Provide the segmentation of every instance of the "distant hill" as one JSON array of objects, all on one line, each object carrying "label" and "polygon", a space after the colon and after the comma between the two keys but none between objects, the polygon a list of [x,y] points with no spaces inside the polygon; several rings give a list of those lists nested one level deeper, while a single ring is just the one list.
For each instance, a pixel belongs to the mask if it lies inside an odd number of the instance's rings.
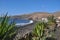
[{"label": "distant hill", "polygon": [[52,14],[56,16],[56,17],[60,16],[60,12],[55,12]]},{"label": "distant hill", "polygon": [[21,15],[14,16],[11,18],[15,18],[26,19],[33,19],[34,20],[39,19],[44,17],[48,17],[50,15],[54,15],[56,17],[60,16],[60,12],[49,13],[45,12],[34,12],[34,13]]}]

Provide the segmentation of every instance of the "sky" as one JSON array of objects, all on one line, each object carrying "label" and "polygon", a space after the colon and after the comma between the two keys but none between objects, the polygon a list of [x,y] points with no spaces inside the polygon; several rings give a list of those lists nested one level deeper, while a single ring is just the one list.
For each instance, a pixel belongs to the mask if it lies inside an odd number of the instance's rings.
[{"label": "sky", "polygon": [[60,11],[60,0],[0,0],[0,15],[6,14],[7,11],[8,13],[8,15],[16,15],[27,14],[35,12],[49,12],[49,13],[53,12]]}]

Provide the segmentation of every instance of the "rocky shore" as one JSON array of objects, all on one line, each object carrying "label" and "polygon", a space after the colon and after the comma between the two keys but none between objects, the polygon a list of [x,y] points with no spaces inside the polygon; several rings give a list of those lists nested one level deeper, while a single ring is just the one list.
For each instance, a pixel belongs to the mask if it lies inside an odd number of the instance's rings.
[{"label": "rocky shore", "polygon": [[[36,22],[32,23],[34,24],[30,24],[25,26],[19,27],[16,35],[14,39],[13,37],[13,40],[19,40],[27,34],[28,34],[32,31],[35,26]],[[55,38],[58,40],[60,40],[60,34],[59,36],[60,32],[60,27],[58,28],[56,28],[55,34]]]},{"label": "rocky shore", "polygon": [[26,34],[31,32],[35,26],[36,22],[33,23],[25,26],[23,26],[18,28],[17,33],[14,39],[12,40],[18,40],[26,35]]}]

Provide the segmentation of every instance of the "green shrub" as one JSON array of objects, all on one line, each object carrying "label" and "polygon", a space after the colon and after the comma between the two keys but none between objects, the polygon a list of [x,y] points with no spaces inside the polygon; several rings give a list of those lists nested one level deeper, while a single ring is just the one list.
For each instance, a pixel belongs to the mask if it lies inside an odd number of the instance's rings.
[{"label": "green shrub", "polygon": [[49,16],[47,17],[48,21],[48,22],[52,22],[56,23],[56,18],[52,15],[53,16]]},{"label": "green shrub", "polygon": [[56,24],[56,20],[54,16],[52,15],[53,16],[48,16],[47,20],[48,18],[48,28],[53,31],[53,29],[54,31],[57,26]]},{"label": "green shrub", "polygon": [[44,22],[40,22],[38,23],[37,23],[35,28],[34,28],[33,32],[32,32],[34,37],[37,37],[32,39],[36,40],[35,39],[38,38],[37,40],[44,40],[45,39],[44,34],[44,29],[46,28],[46,24]]},{"label": "green shrub", "polygon": [[7,17],[7,13],[2,19],[0,17],[0,40],[8,40],[16,33],[15,28],[15,23],[13,22],[9,24],[9,18]]}]

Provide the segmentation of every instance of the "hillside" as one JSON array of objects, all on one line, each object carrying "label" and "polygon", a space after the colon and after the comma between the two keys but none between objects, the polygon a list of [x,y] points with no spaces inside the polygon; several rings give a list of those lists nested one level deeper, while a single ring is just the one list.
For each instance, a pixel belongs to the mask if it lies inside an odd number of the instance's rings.
[{"label": "hillside", "polygon": [[31,19],[36,20],[44,17],[45,18],[49,16],[50,15],[54,15],[56,17],[60,16],[60,12],[49,13],[45,12],[34,12],[34,13],[21,15],[17,15],[10,18],[15,18],[26,19]]},{"label": "hillside", "polygon": [[56,17],[60,16],[60,12],[55,12],[53,13]]}]

